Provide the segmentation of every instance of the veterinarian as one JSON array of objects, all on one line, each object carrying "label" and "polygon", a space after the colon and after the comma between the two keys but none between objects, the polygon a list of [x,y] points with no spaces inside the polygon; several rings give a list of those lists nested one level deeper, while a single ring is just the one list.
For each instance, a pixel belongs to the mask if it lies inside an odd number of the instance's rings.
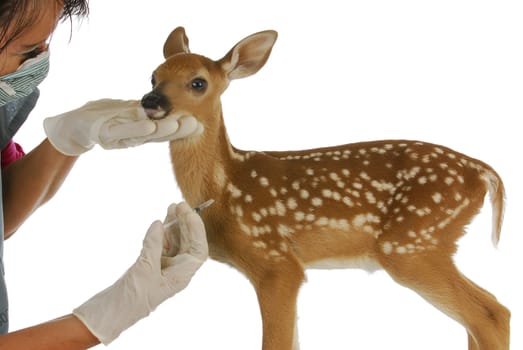
[{"label": "veterinarian", "polygon": [[179,224],[167,230],[160,221],[153,222],[145,236],[141,253],[135,263],[112,285],[73,310],[71,314],[38,325],[8,333],[8,306],[2,257],[4,238],[9,238],[36,209],[53,197],[79,156],[98,144],[107,149],[135,146],[148,142],[161,142],[189,136],[198,131],[199,126],[193,117],[179,122],[168,118],[154,122],[146,118],[137,101],[104,100],[92,102],[76,110],[43,120],[47,139],[26,155],[21,147],[13,141],[13,137],[35,105],[39,95],[38,85],[47,75],[49,64],[48,40],[58,24],[76,17],[85,17],[88,13],[88,0],[1,0],[0,5],[0,134],[2,193],[0,224],[0,332],[0,349],[86,349],[101,343],[108,344],[127,328],[146,316],[164,301],[184,288],[207,257],[208,251],[204,227],[200,217],[185,203],[168,207],[166,220],[178,219]]}]

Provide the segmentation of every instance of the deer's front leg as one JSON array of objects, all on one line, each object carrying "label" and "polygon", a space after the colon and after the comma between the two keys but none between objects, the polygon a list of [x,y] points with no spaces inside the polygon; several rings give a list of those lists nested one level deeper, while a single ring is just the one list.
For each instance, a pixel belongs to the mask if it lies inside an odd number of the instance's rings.
[{"label": "deer's front leg", "polygon": [[263,328],[263,350],[298,350],[299,346],[297,337],[295,337],[297,296],[301,285],[304,279],[304,272],[300,263],[296,261],[292,261],[284,260],[264,266],[264,270],[253,283],[257,293],[262,318]]}]

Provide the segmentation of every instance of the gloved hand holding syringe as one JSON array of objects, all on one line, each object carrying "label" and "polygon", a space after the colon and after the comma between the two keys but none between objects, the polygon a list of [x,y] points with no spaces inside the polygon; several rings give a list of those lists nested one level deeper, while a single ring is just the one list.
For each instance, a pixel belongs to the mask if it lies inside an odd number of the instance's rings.
[{"label": "gloved hand holding syringe", "polygon": [[[198,214],[204,209],[208,207],[214,203],[214,199],[210,199],[206,201],[193,208],[194,211]],[[178,223],[178,219],[176,216],[175,218],[171,220],[167,220],[167,218],[166,217],[166,221],[168,221],[163,223],[164,229],[166,229],[177,223]]]},{"label": "gloved hand holding syringe", "polygon": [[89,299],[81,305],[73,310],[73,314],[83,323],[96,338],[106,345],[113,341],[122,332],[141,319],[145,317],[164,301],[171,297],[185,288],[191,279],[208,257],[208,248],[204,223],[197,212],[212,204],[212,200],[203,203],[193,209],[186,202],[170,204],[163,224],[160,220],[154,221],[150,226],[145,236],[140,254],[135,263],[112,285]]},{"label": "gloved hand holding syringe", "polygon": [[[172,257],[186,251],[191,251],[195,249],[204,249],[191,241],[188,236],[181,235],[181,230],[185,230],[184,226],[192,223],[190,222],[186,223],[185,220],[181,220],[176,214],[176,206],[173,205],[168,208],[167,215],[163,223],[163,227],[165,232],[163,243],[163,250],[162,255],[165,257]],[[215,200],[211,199],[200,204],[192,210],[198,214],[202,210],[213,204]]]}]

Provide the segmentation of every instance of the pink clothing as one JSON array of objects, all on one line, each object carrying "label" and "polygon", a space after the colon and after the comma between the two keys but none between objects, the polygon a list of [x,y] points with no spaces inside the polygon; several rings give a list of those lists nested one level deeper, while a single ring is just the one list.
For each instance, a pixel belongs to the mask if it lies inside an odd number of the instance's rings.
[{"label": "pink clothing", "polygon": [[6,147],[1,151],[1,168],[3,169],[7,166],[25,155],[25,153],[20,145],[10,140]]}]

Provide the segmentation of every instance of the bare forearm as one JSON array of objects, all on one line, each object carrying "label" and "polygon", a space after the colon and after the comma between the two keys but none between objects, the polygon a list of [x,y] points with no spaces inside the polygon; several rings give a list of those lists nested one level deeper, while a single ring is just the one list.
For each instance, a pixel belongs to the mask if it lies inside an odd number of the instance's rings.
[{"label": "bare forearm", "polygon": [[78,157],[66,156],[57,151],[46,139],[38,146],[24,157],[7,167],[2,173],[2,177],[5,235],[8,237],[17,230],[20,225],[25,221],[30,214],[40,206],[52,198],[61,185]]},{"label": "bare forearm", "polygon": [[38,350],[77,350],[90,348],[100,343],[98,339],[90,332],[80,320],[73,315],[68,315],[61,318],[38,325],[13,332],[6,335],[0,336],[0,350],[8,349],[11,350],[25,350],[29,349]]}]

